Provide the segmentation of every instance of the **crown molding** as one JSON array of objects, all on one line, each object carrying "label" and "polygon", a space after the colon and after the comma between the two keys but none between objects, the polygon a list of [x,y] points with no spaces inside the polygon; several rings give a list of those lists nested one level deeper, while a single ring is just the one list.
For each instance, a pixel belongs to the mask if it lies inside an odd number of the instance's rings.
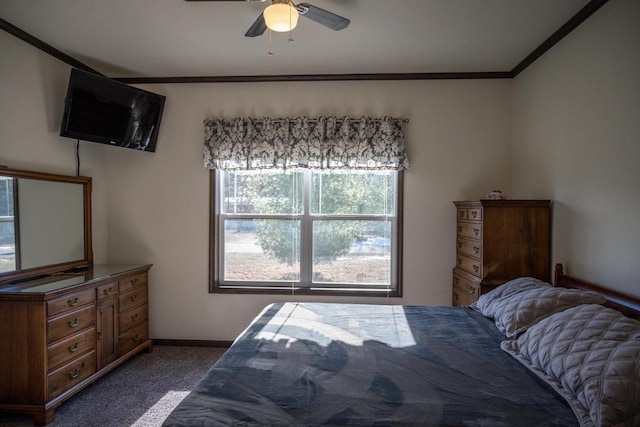
[{"label": "crown molding", "polygon": [[512,77],[515,77],[535,61],[576,28],[583,22],[604,5],[609,0],[592,0],[575,15],[534,50],[511,70]]},{"label": "crown molding", "polygon": [[290,75],[261,75],[227,76],[203,76],[181,77],[114,77],[114,80],[129,84],[179,83],[227,83],[250,82],[281,82],[304,81],[359,81],[368,80],[372,81],[381,80],[427,80],[450,79],[505,79],[512,78],[511,72],[452,72],[448,73],[379,73],[357,74],[312,74]]},{"label": "crown molding", "polygon": [[103,74],[48,44],[1,18],[0,19],[0,28],[10,34],[30,44],[48,54],[76,68],[103,76]]}]

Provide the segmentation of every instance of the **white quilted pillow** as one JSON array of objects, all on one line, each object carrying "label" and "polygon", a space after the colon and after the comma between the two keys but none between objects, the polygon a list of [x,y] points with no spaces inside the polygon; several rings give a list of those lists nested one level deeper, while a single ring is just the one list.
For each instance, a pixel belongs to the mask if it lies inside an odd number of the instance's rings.
[{"label": "white quilted pillow", "polygon": [[533,326],[516,340],[506,341],[501,344],[502,349],[513,356],[557,390],[570,404],[583,427],[600,426],[640,426],[640,322],[629,318],[616,311],[600,305],[581,305],[550,316]]},{"label": "white quilted pillow", "polygon": [[520,277],[509,281],[485,294],[481,295],[478,300],[478,301],[471,305],[472,308],[480,312],[487,317],[494,318],[493,313],[495,304],[504,298],[510,297],[518,293],[532,289],[543,288],[550,288],[552,285],[536,278],[530,277]]},{"label": "white quilted pillow", "polygon": [[605,302],[605,297],[596,292],[576,290],[559,287],[540,287],[516,293],[496,300],[488,311],[488,317],[493,318],[497,328],[509,338],[515,337],[546,317],[569,308],[584,304],[601,304]]}]

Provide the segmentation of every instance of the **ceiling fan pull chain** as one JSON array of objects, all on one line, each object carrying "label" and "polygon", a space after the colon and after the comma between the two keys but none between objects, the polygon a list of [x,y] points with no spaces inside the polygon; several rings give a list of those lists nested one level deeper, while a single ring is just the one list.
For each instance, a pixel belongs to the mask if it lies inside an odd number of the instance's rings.
[{"label": "ceiling fan pull chain", "polygon": [[269,32],[268,46],[268,50],[267,55],[269,56],[273,56],[274,54],[274,52],[272,50],[272,32],[269,28],[268,32]]},{"label": "ceiling fan pull chain", "polygon": [[288,41],[290,44],[294,42],[292,35],[293,26],[292,25],[292,11],[294,7],[292,2],[291,4],[291,8],[289,10],[289,36]]}]

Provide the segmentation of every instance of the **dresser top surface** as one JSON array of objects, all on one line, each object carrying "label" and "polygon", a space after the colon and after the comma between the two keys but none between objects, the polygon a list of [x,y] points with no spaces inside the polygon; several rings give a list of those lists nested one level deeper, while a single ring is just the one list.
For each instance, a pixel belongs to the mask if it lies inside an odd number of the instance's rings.
[{"label": "dresser top surface", "polygon": [[131,272],[141,271],[140,272],[146,271],[152,266],[149,264],[95,264],[88,270],[75,273],[70,273],[57,275],[53,275],[12,284],[8,284],[0,286],[0,296],[5,295],[43,295],[63,290],[67,288],[87,283],[104,280],[108,280],[113,277]]},{"label": "dresser top surface", "polygon": [[467,201],[454,201],[453,203],[459,208],[469,208],[492,207],[550,207],[551,203],[551,200],[539,200],[517,199],[479,199],[481,200]]}]

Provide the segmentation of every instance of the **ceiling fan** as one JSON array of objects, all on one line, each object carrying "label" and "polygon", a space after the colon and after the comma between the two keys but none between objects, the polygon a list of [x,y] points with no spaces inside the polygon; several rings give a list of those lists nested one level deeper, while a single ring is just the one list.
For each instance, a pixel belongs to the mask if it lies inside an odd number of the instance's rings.
[{"label": "ceiling fan", "polygon": [[[298,16],[301,15],[329,28],[337,31],[346,28],[349,24],[351,20],[307,3],[294,4],[291,0],[272,0],[271,5],[267,6],[245,34],[246,37],[256,37],[262,35],[268,27],[271,31],[286,32],[292,30],[297,24]],[[240,1],[263,2],[267,0],[184,0],[187,1]]]}]

